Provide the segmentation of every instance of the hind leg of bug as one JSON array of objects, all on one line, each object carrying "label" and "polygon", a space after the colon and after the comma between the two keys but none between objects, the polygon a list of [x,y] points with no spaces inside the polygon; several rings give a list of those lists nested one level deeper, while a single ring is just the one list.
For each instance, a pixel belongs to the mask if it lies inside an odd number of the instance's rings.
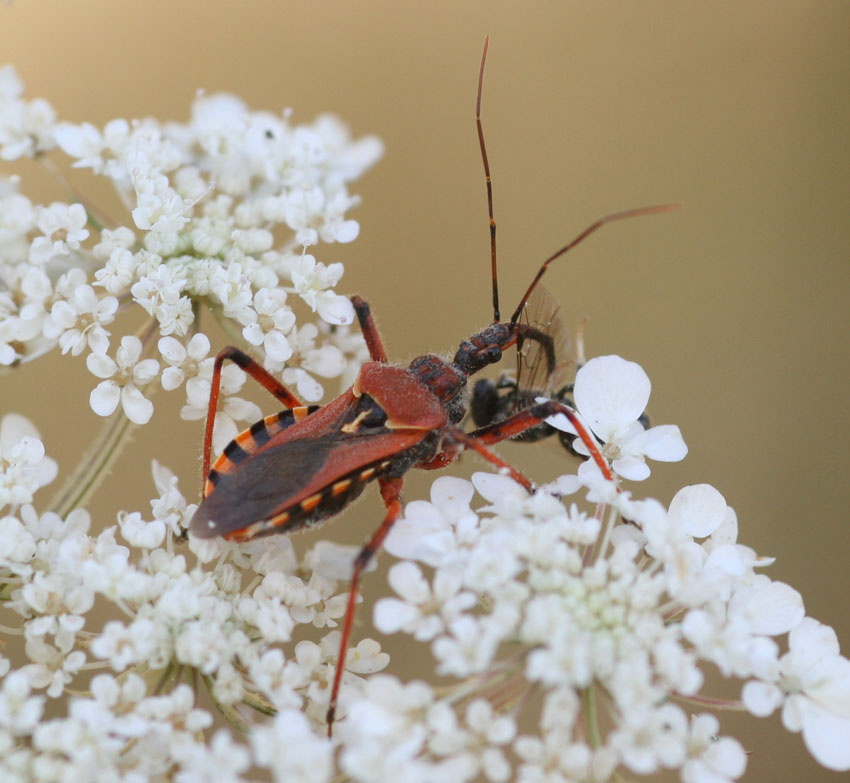
[{"label": "hind leg of bug", "polygon": [[332,730],[344,666],[352,628],[360,580],[363,572],[372,558],[380,548],[389,532],[401,513],[401,504],[400,497],[403,483],[401,478],[388,479],[379,478],[380,492],[386,506],[386,514],[382,523],[358,554],[354,562],[345,617],[344,618],[340,647],[327,714],[328,736],[332,737]]}]

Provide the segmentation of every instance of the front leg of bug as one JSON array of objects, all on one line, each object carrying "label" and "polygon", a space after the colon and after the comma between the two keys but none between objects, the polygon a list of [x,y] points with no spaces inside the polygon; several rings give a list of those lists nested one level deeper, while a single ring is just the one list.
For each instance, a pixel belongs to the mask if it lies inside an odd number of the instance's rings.
[{"label": "front leg of bug", "polygon": [[579,419],[573,409],[562,403],[552,399],[532,406],[500,422],[483,427],[465,435],[468,440],[483,447],[514,437],[544,422],[548,418],[562,412],[573,426],[605,478],[613,482],[615,478],[607,462],[600,452],[596,442]]}]

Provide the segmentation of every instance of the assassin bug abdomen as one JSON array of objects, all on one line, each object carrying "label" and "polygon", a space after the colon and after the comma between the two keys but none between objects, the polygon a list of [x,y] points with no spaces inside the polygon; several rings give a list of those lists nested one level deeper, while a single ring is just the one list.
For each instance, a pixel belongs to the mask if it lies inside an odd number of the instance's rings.
[{"label": "assassin bug abdomen", "polygon": [[[207,473],[203,500],[192,521],[192,532],[200,537],[222,536],[235,540],[247,540],[278,532],[294,532],[333,516],[361,493],[367,483],[378,478],[399,478],[416,463],[434,458],[440,442],[437,434],[450,420],[437,396],[428,394],[412,372],[378,361],[364,363],[354,386],[324,407],[296,405],[287,410],[259,421],[232,441]],[[232,359],[254,376],[265,371],[236,349],[228,349],[216,360],[216,377],[224,359]],[[364,323],[370,323],[367,303],[355,298],[354,302]]]},{"label": "assassin bug abdomen", "polygon": [[[505,351],[515,346],[535,344],[551,376],[556,360],[556,342],[543,330],[519,318],[549,264],[608,222],[672,209],[666,205],[619,212],[600,219],[543,263],[509,321],[502,322],[499,314],[492,190],[480,116],[480,105],[487,46],[486,41],[479,74],[476,119],[487,184],[490,225],[494,322],[461,343],[451,361],[429,353],[418,357],[407,368],[389,364],[381,339],[366,302],[357,296],[351,299],[371,359],[362,366],[352,387],[327,405],[307,407],[264,368],[237,348],[226,348],[218,354],[214,366],[204,441],[204,497],[190,524],[191,534],[204,538],[217,536],[242,541],[279,532],[288,533],[319,523],[340,511],[362,492],[367,483],[377,480],[386,509],[385,517],[354,561],[336,669],[331,689],[327,719],[331,732],[362,573],[401,513],[401,493],[404,473],[413,468],[434,469],[449,465],[463,450],[472,449],[531,492],[533,483],[487,448],[540,426],[546,418],[562,412],[572,423],[605,477],[614,478],[604,458],[571,409],[558,400],[535,402],[467,433],[460,426],[467,412],[467,378],[501,359]],[[237,364],[284,404],[287,409],[260,421],[238,436],[210,468],[212,433],[220,389],[222,365],[228,359]]]}]

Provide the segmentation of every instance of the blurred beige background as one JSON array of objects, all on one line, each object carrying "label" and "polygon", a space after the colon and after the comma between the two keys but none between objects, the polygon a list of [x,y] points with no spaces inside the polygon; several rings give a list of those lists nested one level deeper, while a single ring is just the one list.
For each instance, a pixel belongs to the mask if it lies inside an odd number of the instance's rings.
[{"label": "blurred beige background", "polygon": [[[321,246],[318,258],[347,263],[341,292],[359,292],[371,302],[391,355],[404,361],[424,351],[448,351],[491,318],[485,190],[473,119],[476,76],[484,34],[492,34],[483,112],[495,190],[503,310],[510,310],[540,262],[594,219],[612,211],[667,201],[681,202],[685,210],[607,227],[546,276],[571,325],[588,315],[588,355],[616,352],[643,364],[653,381],[653,421],[679,423],[692,452],[684,464],[657,467],[647,488],[665,502],[684,483],[712,482],[738,511],[742,542],[779,559],[769,573],[802,591],[809,614],[835,627],[850,653],[847,451],[848,445],[848,250],[850,243],[850,5],[845,2],[484,2],[163,2],[140,3],[42,0],[0,6],[0,61],[15,63],[31,95],[49,98],[63,119],[102,123],[112,118],[148,115],[183,120],[196,89],[233,91],[257,109],[293,108],[296,123],[333,109],[359,134],[376,133],[386,141],[386,158],[352,190],[362,194],[361,237],[351,246]],[[0,380],[0,410],[18,409],[36,419],[50,453],[67,467],[98,420],[86,407],[93,380],[80,361],[54,356]],[[197,491],[201,424],[178,422],[178,396],[159,393],[153,424],[140,430],[95,508],[106,525],[114,508],[148,509],[151,457],[156,455],[181,475],[187,495]],[[815,767],[798,738],[785,735],[778,722],[731,717],[722,724],[751,749],[749,781],[839,779]],[[501,452],[534,477],[573,463],[554,445],[507,445]],[[325,534],[354,544],[381,519],[381,502],[373,492]],[[59,196],[44,180],[33,179],[28,195],[48,201]],[[409,482],[407,498],[421,497],[432,475]]]}]

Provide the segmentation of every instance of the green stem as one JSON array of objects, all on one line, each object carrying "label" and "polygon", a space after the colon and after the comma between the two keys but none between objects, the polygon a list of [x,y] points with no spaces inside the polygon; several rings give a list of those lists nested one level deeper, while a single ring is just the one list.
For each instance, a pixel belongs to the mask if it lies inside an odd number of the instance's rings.
[{"label": "green stem", "polygon": [[[127,443],[131,423],[119,408],[104,423],[96,436],[58,492],[53,497],[48,508],[63,517],[76,508],[84,506],[98,488]],[[152,319],[144,324],[136,333],[142,343],[144,353],[149,348],[157,327],[157,322]]]},{"label": "green stem", "polygon": [[277,713],[277,709],[267,700],[259,694],[252,692],[246,692],[242,699],[243,703],[262,714],[274,717]]},{"label": "green stem", "polygon": [[724,710],[740,712],[745,712],[746,708],[742,702],[738,700],[725,699],[703,696],[699,694],[687,695],[676,693],[675,696],[678,700],[693,704],[707,707],[718,710]]},{"label": "green stem", "polygon": [[235,729],[243,733],[250,733],[252,727],[250,723],[244,719],[232,705],[224,704],[218,701],[214,695],[214,683],[212,679],[209,675],[202,675],[203,681],[213,701],[216,708],[228,724],[229,724]]},{"label": "green stem", "polygon": [[599,730],[597,708],[594,685],[592,684],[582,691],[582,698],[589,744],[593,748],[600,748],[603,744]]},{"label": "green stem", "polygon": [[76,466],[49,504],[49,509],[64,517],[73,510],[84,505],[96,490],[127,442],[127,436],[130,430],[130,422],[120,409],[106,420],[94,440],[79,460]]}]

